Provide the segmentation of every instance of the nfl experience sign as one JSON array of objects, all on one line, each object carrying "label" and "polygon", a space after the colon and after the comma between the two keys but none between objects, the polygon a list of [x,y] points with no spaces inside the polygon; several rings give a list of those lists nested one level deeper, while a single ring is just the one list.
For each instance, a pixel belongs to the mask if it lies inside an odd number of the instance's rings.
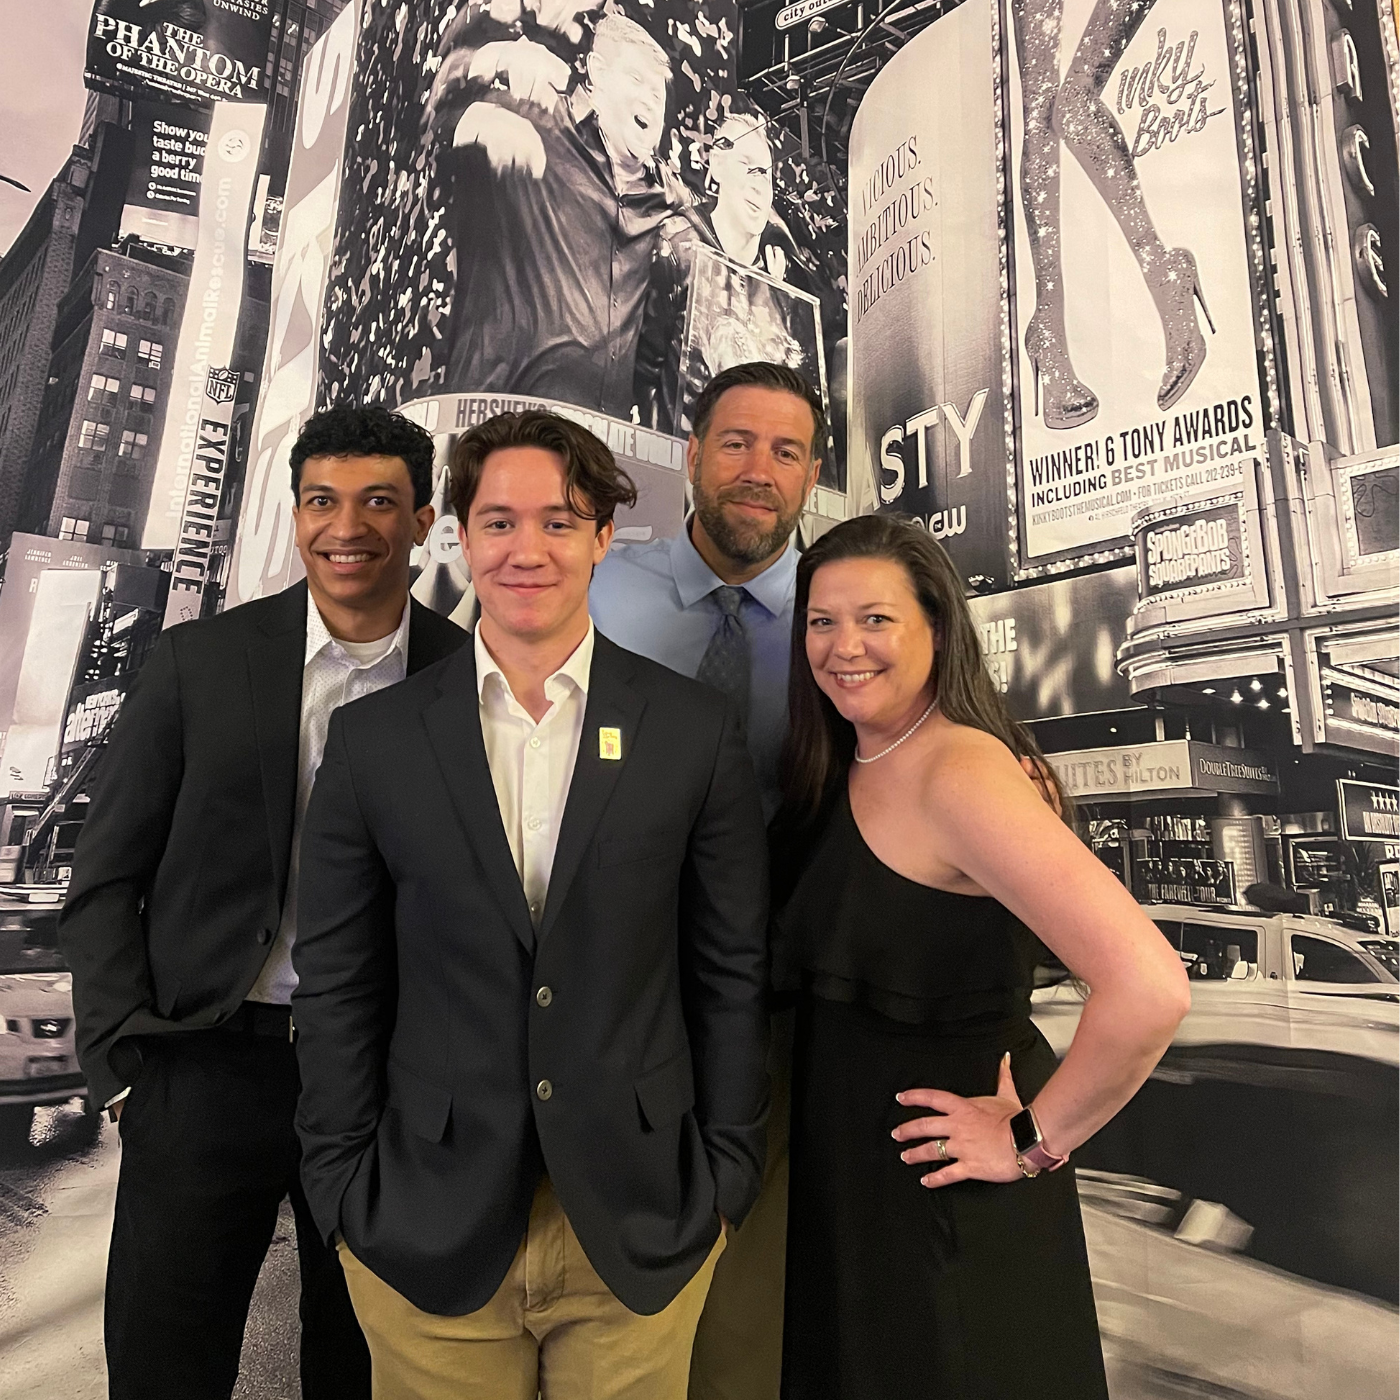
[{"label": "nfl experience sign", "polygon": [[266,102],[265,71],[272,24],[271,0],[201,0],[193,5],[186,0],[97,0],[89,23],[85,80],[89,87],[123,96],[204,105],[213,100]]},{"label": "nfl experience sign", "polygon": [[[1169,508],[1181,510],[1240,486],[1251,499],[1265,431],[1275,406],[1273,349],[1264,288],[1264,257],[1245,24],[1239,0],[1152,0],[1128,7],[1067,0],[1055,23],[1046,22],[1021,0],[1001,0],[1006,38],[1007,228],[1013,413],[1019,430],[1009,440],[1008,476],[1016,575],[1025,578],[1128,555],[1134,516]],[[1121,54],[1112,70],[1082,63],[1076,54]]]},{"label": "nfl experience sign", "polygon": [[207,374],[204,397],[172,559],[172,572],[163,625],[167,626],[199,618],[209,579],[212,546],[225,479],[233,408],[240,376],[236,370],[210,367]]},{"label": "nfl experience sign", "polygon": [[142,543],[144,549],[174,549],[187,496],[188,478],[206,414],[210,368],[230,366],[241,304],[250,207],[265,112],[263,104],[218,103],[214,107],[204,162],[198,232],[188,293],[175,350],[172,393],[159,453]]}]

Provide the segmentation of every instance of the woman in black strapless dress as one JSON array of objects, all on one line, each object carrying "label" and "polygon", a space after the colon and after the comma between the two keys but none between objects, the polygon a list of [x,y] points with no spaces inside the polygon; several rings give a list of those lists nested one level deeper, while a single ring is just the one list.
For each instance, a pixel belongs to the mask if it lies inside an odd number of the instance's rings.
[{"label": "woman in black strapless dress", "polygon": [[[1179,961],[1111,875],[1056,822],[1004,749],[988,749],[988,731],[1041,776],[1042,797],[1059,791],[1030,735],[1008,719],[987,679],[955,572],[928,533],[891,517],[865,517],[840,525],[805,554],[798,570],[786,809],[778,825],[774,976],[797,991],[783,1379],[783,1400],[1106,1400],[1107,1391],[1074,1172],[1048,1165],[1110,1118],[1146,1077],[1187,1005]],[[1082,913],[1089,935],[1065,935],[1055,950],[1105,989],[1063,1089],[1038,1100],[1058,1062],[1029,1016],[1039,938],[987,891],[1001,862],[1045,860],[1042,844],[1054,854],[1046,887],[1046,938]],[[960,834],[936,806],[944,776],[978,841],[986,830],[982,791],[1011,793],[1001,853],[992,861],[961,860]],[[1015,1116],[1032,1101],[1043,1143],[1017,1151]],[[895,871],[868,844],[856,815],[864,814],[880,843],[909,873]],[[874,608],[903,573],[907,598]],[[1007,896],[1025,910],[1024,891],[1010,875]]]},{"label": "woman in black strapless dress", "polygon": [[967,1097],[995,1093],[1000,1058],[1008,1050],[1021,1102],[1029,1103],[1056,1068],[1055,1055],[1029,1019],[1029,996],[1039,943],[995,900],[947,893],[907,880],[879,862],[861,838],[843,791],[792,898],[782,912],[779,935],[796,950],[806,988],[799,1004],[790,1169],[785,1384],[791,1400],[908,1397],[1062,1397],[1066,1400],[1102,1400],[1107,1395],[1077,1196],[1069,1170],[1007,1184],[972,1181],[938,1192],[920,1186],[921,1167],[901,1162],[890,1132],[912,1115],[894,1096],[914,1085],[932,1085]]}]

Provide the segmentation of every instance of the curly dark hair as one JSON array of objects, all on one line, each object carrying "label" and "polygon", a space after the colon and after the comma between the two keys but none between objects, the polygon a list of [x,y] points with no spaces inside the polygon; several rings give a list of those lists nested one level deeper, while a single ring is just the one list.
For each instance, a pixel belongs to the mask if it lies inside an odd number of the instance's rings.
[{"label": "curly dark hair", "polygon": [[820,394],[801,374],[787,366],[769,362],[758,361],[738,364],[722,371],[709,381],[696,399],[692,416],[694,436],[702,442],[719,399],[731,388],[751,385],[790,393],[807,403],[813,415],[812,457],[818,458],[823,455],[828,438],[827,417]]},{"label": "curly dark hair", "polygon": [[314,457],[384,456],[402,459],[413,485],[415,511],[431,503],[433,488],[434,441],[427,431],[401,414],[379,406],[339,405],[312,416],[303,426],[290,454],[291,482],[294,496],[298,499],[303,463]]},{"label": "curly dark hair", "polygon": [[564,465],[566,502],[581,518],[594,520],[598,528],[612,519],[618,506],[635,506],[638,490],[629,475],[618,466],[609,448],[589,430],[557,414],[536,410],[495,415],[465,432],[454,445],[450,466],[450,495],[456,518],[465,525],[487,458],[496,451],[516,447],[536,447],[556,454]]}]

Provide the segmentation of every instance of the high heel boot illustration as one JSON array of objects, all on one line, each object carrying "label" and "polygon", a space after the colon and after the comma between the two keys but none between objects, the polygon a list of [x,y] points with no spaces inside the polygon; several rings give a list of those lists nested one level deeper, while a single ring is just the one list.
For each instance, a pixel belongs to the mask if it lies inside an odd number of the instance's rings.
[{"label": "high heel boot illustration", "polygon": [[1093,392],[1075,376],[1062,335],[1056,336],[1050,328],[1049,308],[1041,305],[1031,319],[1026,330],[1025,347],[1032,364],[1035,412],[1042,416],[1045,426],[1052,429],[1073,428],[1091,420],[1098,413],[1099,403]]},{"label": "high heel boot illustration", "polygon": [[1207,347],[1198,325],[1194,303],[1198,301],[1213,335],[1215,328],[1201,291],[1196,263],[1191,252],[1184,248],[1171,249],[1150,269],[1144,268],[1143,275],[1161,318],[1166,346],[1166,368],[1157,398],[1158,408],[1164,412],[1172,407],[1184,394],[1200,371],[1206,357]]}]

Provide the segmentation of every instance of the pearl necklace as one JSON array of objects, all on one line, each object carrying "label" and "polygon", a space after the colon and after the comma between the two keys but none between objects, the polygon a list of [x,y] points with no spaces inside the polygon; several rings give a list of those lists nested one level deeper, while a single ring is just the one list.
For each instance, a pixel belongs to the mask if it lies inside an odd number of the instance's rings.
[{"label": "pearl necklace", "polygon": [[897,740],[879,753],[867,758],[861,757],[858,753],[854,755],[856,763],[863,764],[871,763],[886,756],[912,736],[926,720],[933,711],[937,703],[935,699],[916,722]]}]

